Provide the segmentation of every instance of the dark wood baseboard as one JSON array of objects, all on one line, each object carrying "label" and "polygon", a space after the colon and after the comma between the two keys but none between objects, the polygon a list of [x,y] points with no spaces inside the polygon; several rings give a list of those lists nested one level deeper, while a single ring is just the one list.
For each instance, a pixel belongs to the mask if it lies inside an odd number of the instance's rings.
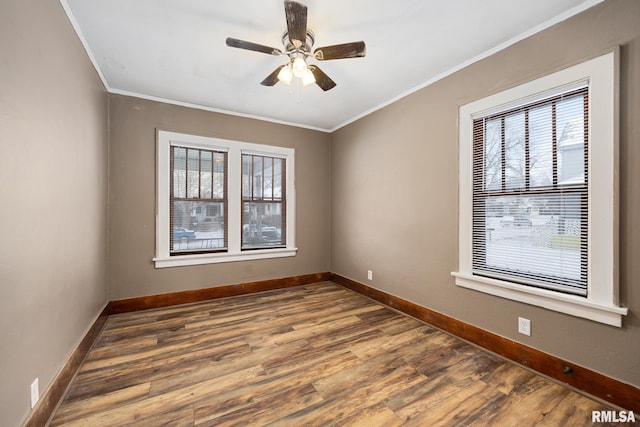
[{"label": "dark wood baseboard", "polygon": [[340,285],[454,335],[565,384],[627,410],[631,410],[636,413],[640,412],[640,389],[622,382],[527,346],[434,311],[345,277],[332,273],[330,280]]},{"label": "dark wood baseboard", "polygon": [[109,314],[116,314],[183,304],[254,293],[321,282],[330,280],[330,273],[326,272],[283,278],[273,279],[194,290],[181,291],[164,294],[139,297],[113,301],[110,302],[110,310]]},{"label": "dark wood baseboard", "polygon": [[109,304],[107,304],[88,331],[78,346],[72,354],[45,393],[43,394],[24,424],[25,427],[44,427],[63,397],[66,390],[103,327],[108,317],[110,308]]}]

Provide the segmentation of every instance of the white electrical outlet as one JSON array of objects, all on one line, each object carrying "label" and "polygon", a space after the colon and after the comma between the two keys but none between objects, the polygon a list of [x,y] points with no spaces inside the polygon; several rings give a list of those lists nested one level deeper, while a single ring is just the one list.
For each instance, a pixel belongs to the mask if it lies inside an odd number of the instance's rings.
[{"label": "white electrical outlet", "polygon": [[518,332],[525,335],[530,336],[531,336],[531,321],[528,319],[520,317],[518,317]]},{"label": "white electrical outlet", "polygon": [[39,379],[37,378],[31,383],[30,388],[31,404],[31,408],[34,408],[39,399]]},{"label": "white electrical outlet", "polygon": [[368,270],[367,272],[367,276],[368,280],[373,280],[373,274],[372,270]]}]

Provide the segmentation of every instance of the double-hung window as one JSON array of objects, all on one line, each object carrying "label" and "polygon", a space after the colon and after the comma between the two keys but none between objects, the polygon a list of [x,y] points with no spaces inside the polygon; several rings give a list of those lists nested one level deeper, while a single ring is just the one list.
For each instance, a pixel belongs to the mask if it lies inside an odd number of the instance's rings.
[{"label": "double-hung window", "polygon": [[170,234],[170,255],[226,251],[227,247],[227,172],[227,152],[172,145],[170,149]]},{"label": "double-hung window", "polygon": [[246,153],[242,155],[242,250],[249,250],[272,247],[286,247],[286,188],[282,184],[286,179],[286,159]]},{"label": "double-hung window", "polygon": [[459,286],[620,327],[626,309],[618,305],[617,248],[617,52],[613,52],[460,107],[459,126],[459,270],[453,273]]},{"label": "double-hung window", "polygon": [[157,132],[157,178],[156,253],[155,268],[292,256],[296,255],[295,238],[295,204],[294,171],[295,155],[294,149],[162,131]]},{"label": "double-hung window", "polygon": [[476,274],[499,279],[503,278],[527,285],[583,296],[587,296],[588,220],[588,85],[585,81],[576,89],[572,88],[550,97],[512,109],[473,119],[473,207],[472,266]]}]

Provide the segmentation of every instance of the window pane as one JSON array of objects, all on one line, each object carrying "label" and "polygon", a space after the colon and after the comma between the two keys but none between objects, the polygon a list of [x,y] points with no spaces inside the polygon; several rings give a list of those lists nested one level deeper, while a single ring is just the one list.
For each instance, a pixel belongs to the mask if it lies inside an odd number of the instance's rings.
[{"label": "window pane", "polygon": [[274,158],[274,166],[273,179],[274,183],[273,196],[276,199],[282,199],[283,195],[282,186],[282,172],[284,164],[284,159]]},{"label": "window pane", "polygon": [[485,249],[485,263],[474,260],[474,269],[495,274],[498,276],[515,275],[534,283],[540,283],[542,287],[552,287],[556,285],[570,286],[575,288],[577,293],[586,293],[586,284],[582,280],[586,265],[583,261],[581,250],[585,243],[582,231],[586,225],[586,215],[583,215],[582,195],[558,193],[532,196],[500,196],[488,197],[485,201],[484,219],[481,215],[474,217],[474,228],[481,226],[483,230],[474,236],[474,245],[483,245]]},{"label": "window pane", "polygon": [[248,155],[242,155],[242,198],[250,199],[252,195],[252,190],[251,192],[252,184],[252,167],[252,156]]},{"label": "window pane", "polygon": [[529,145],[530,187],[540,187],[553,185],[553,151],[552,108],[550,104],[546,104],[529,110]]},{"label": "window pane", "polygon": [[273,158],[265,157],[263,165],[264,165],[264,193],[263,197],[266,199],[271,199],[273,196],[273,180],[272,182],[273,174]]},{"label": "window pane", "polygon": [[504,117],[505,149],[505,184],[507,189],[512,189],[523,188],[525,184],[525,122],[524,111]]},{"label": "window pane", "polygon": [[283,202],[243,202],[243,218],[242,249],[253,249],[262,247],[285,246],[286,240],[284,223],[283,206]]},{"label": "window pane", "polygon": [[200,186],[200,190],[201,198],[212,198],[212,169],[213,153],[208,151],[203,151],[201,154],[201,167]]},{"label": "window pane", "polygon": [[192,149],[187,149],[187,198],[199,198],[199,180],[200,176],[199,169],[199,156],[200,150]]},{"label": "window pane", "polygon": [[173,159],[173,187],[174,197],[182,198],[186,197],[186,149],[179,147],[172,147]]},{"label": "window pane", "polygon": [[557,122],[558,172],[558,178],[559,184],[575,184],[584,183],[585,179],[584,168],[584,104],[583,94],[558,101],[556,106]]},{"label": "window pane", "polygon": [[253,171],[252,175],[253,187],[253,193],[252,198],[263,198],[263,180],[262,182],[263,174],[262,167],[263,161],[263,157],[259,156],[253,156]]},{"label": "window pane", "polygon": [[210,250],[219,250],[225,248],[225,202],[202,202],[190,201],[173,201],[172,206],[173,228],[171,238],[170,252],[200,252]]},{"label": "window pane", "polygon": [[225,193],[225,181],[226,159],[226,153],[214,153],[214,159],[213,194],[212,198],[224,199],[226,198]]},{"label": "window pane", "polygon": [[501,118],[486,121],[485,134],[485,150],[484,154],[485,162],[485,186],[486,190],[500,190],[502,187],[502,133]]}]

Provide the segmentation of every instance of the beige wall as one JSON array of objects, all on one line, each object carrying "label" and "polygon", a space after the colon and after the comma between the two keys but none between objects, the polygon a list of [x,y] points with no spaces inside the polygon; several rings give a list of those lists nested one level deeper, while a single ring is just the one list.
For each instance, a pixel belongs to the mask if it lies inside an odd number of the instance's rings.
[{"label": "beige wall", "polygon": [[[327,271],[333,271],[640,387],[640,245],[640,167],[640,50],[640,1],[611,0],[469,67],[344,128],[334,135],[106,93],[57,1],[4,1],[0,18],[0,128],[2,135],[0,162],[0,219],[4,225],[0,252],[0,425],[19,425],[29,413],[29,383],[38,376],[43,393],[108,300]],[[619,329],[455,287],[450,274],[457,266],[457,106],[600,54],[617,44],[621,44],[621,155],[620,270],[622,302],[632,311]],[[291,258],[163,269],[153,267],[155,222],[155,128],[296,148],[297,226],[298,256]],[[534,333],[530,339],[516,333],[516,316],[531,318]],[[374,281],[366,280],[366,269],[374,270]]]},{"label": "beige wall", "polygon": [[0,14],[0,221],[2,225],[0,247],[0,426],[18,426],[30,411],[29,385],[38,376],[42,395],[108,300],[106,271],[107,229],[106,191],[107,181],[107,98],[105,90],[58,1],[3,1]]},{"label": "beige wall", "polygon": [[[636,0],[610,0],[456,73],[336,132],[333,136],[332,163],[332,245],[331,270],[432,309],[635,385],[640,386],[640,233],[640,103],[640,3]],[[457,145],[457,112],[458,106],[590,58],[612,48],[621,44],[620,227],[620,291],[623,304],[631,309],[621,329],[456,287],[449,272],[457,270]],[[532,334],[530,338],[517,333],[517,316],[532,319]],[[374,281],[367,281],[367,268],[374,271]]]},{"label": "beige wall", "polygon": [[[329,271],[330,248],[331,178],[330,166],[331,152],[330,135],[320,132],[171,105],[119,95],[110,95],[110,153],[109,210],[110,290],[112,300],[169,292]],[[296,150],[296,172],[297,224],[296,231],[298,252],[296,257],[195,266],[155,269],[152,262],[155,252],[155,136],[156,128],[160,129],[255,143],[291,147]]]}]

